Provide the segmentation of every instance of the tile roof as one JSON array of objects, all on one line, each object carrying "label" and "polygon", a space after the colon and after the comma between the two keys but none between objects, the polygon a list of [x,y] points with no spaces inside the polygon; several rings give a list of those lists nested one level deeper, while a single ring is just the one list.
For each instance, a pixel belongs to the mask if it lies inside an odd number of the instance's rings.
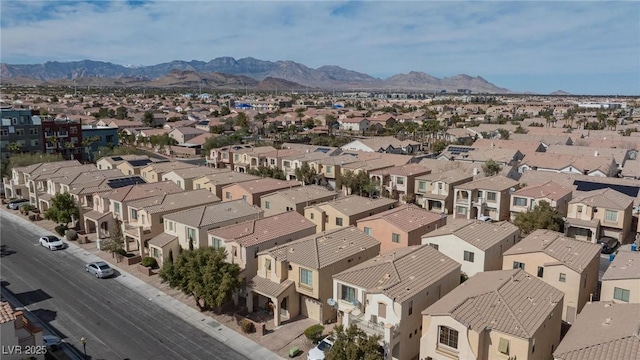
[{"label": "tile roof", "polygon": [[79,184],[83,186],[93,186],[89,184],[97,181],[96,185],[107,179],[123,177],[123,173],[119,170],[115,169],[108,170],[100,170],[70,174],[66,176],[59,178],[55,178],[54,180],[56,183],[68,185]]},{"label": "tile roof", "polygon": [[200,178],[206,178],[210,184],[215,185],[221,185],[221,186],[238,183],[246,181],[256,180],[261,179],[261,177],[245,173],[241,173],[233,171],[228,172],[216,173],[203,176]]},{"label": "tile roof", "polygon": [[622,210],[625,209],[633,204],[633,198],[627,196],[609,188],[596,190],[586,192],[576,191],[573,199],[568,204],[582,204],[593,207],[602,207],[610,209],[618,209]]},{"label": "tile roof", "polygon": [[553,354],[555,360],[610,360],[614,359],[635,360],[640,360],[640,316],[632,316],[632,314],[640,314],[640,304],[624,304],[605,302],[595,302],[586,304]]},{"label": "tile roof", "polygon": [[524,339],[532,338],[564,296],[563,292],[520,269],[512,270],[490,271],[476,274],[450,292],[428,308],[422,313],[434,316],[450,316],[477,332],[484,331],[488,326],[492,329]]},{"label": "tile roof", "polygon": [[530,153],[521,161],[520,165],[527,165],[530,167],[559,170],[571,166],[582,172],[599,170],[607,174],[609,173],[609,169],[615,162],[613,156],[595,156],[591,153],[580,155],[559,154],[549,153]]},{"label": "tile roof", "polygon": [[389,223],[408,233],[421,228],[440,221],[442,218],[441,214],[434,213],[412,204],[405,204],[389,210],[358,220],[358,224],[369,221],[380,219]]},{"label": "tile roof", "polygon": [[274,178],[258,178],[260,179],[246,181],[227,186],[237,186],[245,190],[251,194],[260,194],[268,192],[275,192],[282,189],[296,187],[301,185],[300,182],[293,180],[289,181],[273,179]]},{"label": "tile roof", "polygon": [[494,148],[501,149],[509,149],[518,150],[524,155],[536,152],[537,149],[541,146],[541,142],[529,141],[515,141],[511,140],[491,139],[487,139],[479,138],[473,143],[473,147],[480,148],[477,150],[483,151],[486,149]]},{"label": "tile roof", "polygon": [[561,233],[544,229],[538,229],[504,252],[504,256],[511,255],[537,253],[541,252],[555,259],[567,267],[579,273],[585,269],[594,258],[599,258],[601,249],[600,245],[589,242],[566,237]]},{"label": "tile roof", "polygon": [[476,180],[462,184],[456,186],[456,188],[470,190],[480,189],[481,190],[489,190],[500,191],[507,190],[511,188],[517,188],[519,185],[518,181],[505,177],[501,175],[486,177]]},{"label": "tile roof", "polygon": [[192,127],[177,127],[172,130],[173,131],[178,132],[184,135],[199,135],[207,133],[207,131],[200,129],[199,129]]},{"label": "tile roof", "polygon": [[394,206],[398,202],[395,200],[382,197],[375,199],[355,195],[351,195],[341,198],[319,204],[311,205],[320,208],[325,207],[330,207],[343,214],[349,216],[355,215],[368,212],[374,210],[384,207],[387,208]]},{"label": "tile roof", "polygon": [[248,282],[247,286],[252,289],[252,290],[268,296],[277,297],[281,294],[285,292],[288,288],[294,285],[293,281],[288,279],[280,283],[275,282],[269,279],[263,278],[259,276],[256,276]]},{"label": "tile roof", "polygon": [[231,170],[226,168],[222,169],[218,169],[210,167],[202,166],[186,168],[172,170],[163,174],[163,177],[168,175],[172,173],[184,179],[192,179],[201,177],[210,174],[230,172]]},{"label": "tile roof", "polygon": [[298,204],[318,200],[333,196],[336,197],[339,195],[334,191],[330,191],[323,187],[314,185],[307,185],[296,187],[291,189],[283,190],[270,194],[264,197],[265,199],[269,197],[281,197],[286,200],[293,203]]},{"label": "tile roof", "polygon": [[60,161],[44,163],[39,163],[22,167],[17,167],[13,169],[16,171],[29,174],[40,169],[55,169],[63,167],[75,166],[79,166],[82,164],[76,160],[67,160],[65,161]]},{"label": "tile roof", "polygon": [[249,204],[245,201],[240,199],[216,204],[196,207],[163,216],[165,219],[170,220],[196,228],[204,227],[223,222],[244,217],[254,215],[257,219],[263,212],[259,207]]},{"label": "tile roof", "polygon": [[186,208],[215,203],[220,201],[220,199],[209,191],[204,189],[194,190],[160,195],[139,200],[129,203],[129,207],[136,209],[145,209],[150,214],[161,212],[168,212],[181,210]]},{"label": "tile roof", "polygon": [[375,174],[377,173],[384,172],[385,174],[407,176],[414,176],[426,174],[431,172],[431,169],[429,169],[423,165],[415,163],[411,163],[413,164],[409,164],[388,168],[381,170],[372,171],[371,174]]},{"label": "tile roof", "polygon": [[478,221],[474,219],[453,219],[449,218],[446,225],[424,235],[422,238],[423,243],[429,238],[446,235],[453,235],[483,251],[487,250],[507,237],[515,233],[518,235],[519,231],[517,227],[511,223],[506,221],[493,223]]},{"label": "tile roof", "polygon": [[513,195],[528,197],[536,199],[543,198],[547,198],[556,201],[572,193],[572,189],[561,185],[551,181],[549,181],[542,184],[537,185],[533,185],[527,186],[518,190],[513,193]]},{"label": "tile roof", "polygon": [[357,254],[367,249],[376,247],[379,249],[380,245],[379,241],[359,230],[353,226],[336,229],[320,233],[298,240],[266,250],[261,254],[269,254],[274,257],[277,261],[287,261],[305,267],[312,269],[321,269],[342,260],[343,259]]},{"label": "tile roof", "polygon": [[461,265],[428,245],[421,245],[397,249],[380,255],[333,276],[336,280],[362,288],[368,293],[382,293],[398,302],[411,298],[424,289],[430,286],[445,276],[457,270],[459,274]]},{"label": "tile roof", "polygon": [[148,244],[156,246],[161,248],[169,244],[173,241],[177,239],[177,236],[163,232],[149,240]]},{"label": "tile roof", "polygon": [[156,196],[163,194],[183,192],[183,189],[176,184],[170,181],[161,181],[163,182],[131,185],[105,192],[99,195],[103,198],[121,202],[124,201],[132,201],[144,198]]},{"label": "tile roof", "polygon": [[546,149],[546,153],[559,154],[565,154],[569,155],[590,157],[595,156],[595,152],[600,156],[604,156],[608,158],[613,157],[617,164],[623,164],[627,156],[630,149],[618,148],[597,147],[557,145],[551,145]]},{"label": "tile roof", "polygon": [[621,249],[617,254],[605,272],[602,278],[603,281],[608,280],[633,279],[640,279],[640,251],[630,251]]},{"label": "tile roof", "polygon": [[16,318],[14,309],[12,307],[9,303],[5,301],[1,301],[0,304],[0,324],[2,324],[7,323],[11,321],[15,321]]},{"label": "tile roof", "polygon": [[375,151],[379,149],[385,149],[390,146],[396,148],[401,148],[405,147],[409,145],[418,145],[419,143],[413,141],[407,140],[402,141],[392,136],[380,136],[382,137],[377,137],[358,139],[356,140],[367,146]]},{"label": "tile roof", "polygon": [[444,182],[448,184],[455,183],[466,180],[470,181],[473,179],[473,175],[465,172],[459,169],[453,169],[447,171],[429,174],[422,175],[416,178],[417,180],[436,181]]},{"label": "tile roof", "polygon": [[180,169],[193,168],[198,167],[195,165],[179,161],[171,161],[169,162],[152,163],[141,169],[141,171],[148,171],[151,169],[156,172],[163,173],[174,170]]},{"label": "tile roof", "polygon": [[45,180],[53,178],[58,178],[74,174],[77,174],[85,172],[89,172],[98,171],[97,167],[91,163],[87,165],[83,165],[63,167],[56,167],[48,168],[40,167],[30,174],[30,180]]},{"label": "tile roof", "polygon": [[289,235],[300,231],[309,230],[315,230],[316,225],[302,215],[294,211],[290,211],[284,213],[227,226],[217,229],[209,230],[209,235],[223,239],[227,242],[234,241],[243,247],[247,247],[259,244],[277,238]]}]

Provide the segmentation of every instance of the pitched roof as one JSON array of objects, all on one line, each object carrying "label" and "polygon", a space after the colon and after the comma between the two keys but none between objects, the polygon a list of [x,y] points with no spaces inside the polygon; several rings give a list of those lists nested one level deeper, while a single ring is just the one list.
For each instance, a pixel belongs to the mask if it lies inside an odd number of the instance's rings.
[{"label": "pitched roof", "polygon": [[199,135],[207,133],[207,131],[200,129],[192,127],[178,127],[171,130],[173,131],[178,132],[184,135]]},{"label": "pitched roof", "polygon": [[200,177],[202,178],[206,178],[210,184],[215,185],[221,185],[221,186],[238,183],[248,181],[262,179],[258,176],[252,175],[245,173],[241,173],[233,171],[229,171],[225,172],[210,174]]},{"label": "pitched roof", "polygon": [[106,199],[122,202],[123,201],[131,201],[148,197],[157,196],[161,194],[176,193],[181,192],[184,190],[171,181],[161,181],[163,182],[141,184],[131,185],[101,193],[100,196]]},{"label": "pitched roof", "polygon": [[531,338],[545,321],[564,296],[563,292],[520,269],[513,270],[489,271],[476,274],[450,292],[428,308],[422,313],[434,316],[449,316],[478,332],[484,331],[487,327],[508,334],[525,339]]},{"label": "pitched roof", "polygon": [[434,213],[412,204],[407,204],[358,220],[358,224],[373,220],[381,220],[387,222],[408,233],[439,221],[442,219],[441,214]]},{"label": "pitched roof", "polygon": [[588,146],[578,146],[556,145],[551,145],[546,149],[546,153],[560,154],[564,154],[577,156],[592,157],[597,153],[597,156],[613,157],[617,164],[623,164],[627,156],[630,149],[619,148]]},{"label": "pitched roof", "polygon": [[555,359],[562,360],[609,360],[613,359],[640,360],[640,316],[629,316],[635,314],[640,314],[640,303],[624,304],[605,302],[593,302],[585,305],[575,321],[553,354]]},{"label": "pitched roof", "polygon": [[321,269],[349,257],[376,246],[379,250],[380,245],[379,241],[359,230],[353,226],[348,227],[336,229],[320,233],[298,240],[272,248],[261,253],[270,255],[278,261],[287,261],[311,269]]},{"label": "pitched roof", "polygon": [[199,189],[197,190],[186,191],[177,193],[165,194],[134,201],[129,204],[129,207],[139,209],[145,209],[150,214],[161,212],[167,212],[180,210],[185,208],[214,203],[220,201],[220,199],[209,191],[204,189]]},{"label": "pitched roof", "polygon": [[234,241],[243,247],[247,247],[292,234],[301,231],[311,229],[315,230],[316,225],[302,215],[294,211],[287,212],[259,219],[252,220],[208,231],[211,236],[219,237],[227,242]]},{"label": "pitched roof", "polygon": [[261,277],[256,275],[255,277],[248,282],[247,286],[253,290],[266,295],[270,296],[277,297],[285,291],[290,287],[294,285],[293,281],[288,279],[280,283]]},{"label": "pitched roof", "polygon": [[259,194],[269,192],[274,192],[282,189],[295,187],[300,186],[300,182],[292,180],[291,181],[279,180],[271,178],[258,178],[260,179],[246,181],[226,186],[238,186],[246,191],[251,194]]},{"label": "pitched roof", "polygon": [[16,318],[14,309],[12,307],[9,303],[5,301],[1,301],[0,304],[0,324],[3,324],[11,321],[15,321]]},{"label": "pitched roof", "polygon": [[530,167],[559,170],[571,166],[581,171],[592,171],[599,170],[607,174],[611,165],[615,162],[613,156],[595,156],[591,153],[580,155],[559,154],[549,153],[530,153],[522,160],[520,165],[527,165]]},{"label": "pitched roof", "polygon": [[460,269],[461,265],[428,245],[421,245],[397,249],[380,255],[333,276],[336,280],[365,289],[369,293],[382,293],[398,302],[408,299],[452,272]]},{"label": "pitched roof", "polygon": [[536,152],[541,145],[541,142],[529,141],[519,141],[496,139],[488,139],[478,138],[473,144],[474,147],[481,148],[477,150],[483,151],[486,149],[494,148],[501,149],[511,149],[518,150],[524,155]]},{"label": "pitched roof", "polygon": [[356,140],[367,146],[373,150],[376,151],[380,149],[385,149],[391,146],[395,148],[401,148],[405,147],[409,145],[419,145],[419,143],[413,141],[407,140],[400,140],[392,136],[380,136],[382,137],[377,137],[358,139]]},{"label": "pitched roof", "polygon": [[580,274],[585,269],[594,258],[599,258],[601,249],[600,245],[589,242],[566,237],[561,233],[544,229],[538,229],[504,252],[504,256],[511,255],[537,253],[541,252],[555,259],[560,263]]},{"label": "pitched roof", "polygon": [[455,183],[465,180],[465,179],[470,181],[473,179],[473,175],[465,172],[459,169],[453,169],[447,171],[422,175],[415,178],[418,180],[424,180],[433,182],[438,181],[443,182],[448,184]]},{"label": "pitched roof", "polygon": [[64,161],[60,161],[44,163],[39,163],[21,167],[14,168],[16,171],[28,174],[30,174],[35,171],[42,168],[45,169],[55,169],[63,167],[74,166],[79,166],[82,164],[76,160],[66,160]]},{"label": "pitched roof", "polygon": [[509,189],[513,187],[517,188],[519,184],[518,181],[511,179],[501,175],[495,175],[497,176],[486,177],[476,180],[458,185],[455,188],[470,190],[478,189],[483,190],[488,190],[501,191]]},{"label": "pitched roof", "polygon": [[596,190],[586,192],[576,191],[573,199],[568,203],[573,204],[578,203],[594,207],[602,207],[612,209],[625,209],[633,204],[633,198],[632,198],[609,188]]},{"label": "pitched roof", "polygon": [[151,169],[156,172],[162,173],[174,170],[180,169],[193,168],[198,166],[196,165],[180,161],[170,161],[167,162],[152,163],[141,169],[141,171],[147,171]]},{"label": "pitched roof", "polygon": [[572,193],[572,189],[561,185],[551,181],[549,181],[542,184],[536,185],[527,186],[514,192],[513,195],[528,197],[536,199],[543,198],[547,198],[553,200],[559,200],[567,195]]},{"label": "pitched roof", "polygon": [[345,215],[350,216],[367,212],[378,209],[382,207],[393,207],[398,201],[382,197],[381,198],[373,199],[356,195],[351,195],[341,198],[311,206],[320,207],[330,207]]},{"label": "pitched roof", "polygon": [[518,228],[511,223],[506,221],[494,223],[478,221],[474,219],[448,219],[446,225],[426,234],[422,236],[423,242],[427,239],[439,236],[448,235],[453,235],[483,251],[487,250],[497,243],[501,242],[504,238],[518,232]]},{"label": "pitched roof", "polygon": [[268,195],[264,198],[277,196],[282,198],[290,202],[297,204],[318,200],[327,198],[332,196],[337,197],[338,194],[334,191],[330,191],[323,187],[314,185],[308,185],[306,186],[301,186],[290,189],[282,190]]},{"label": "pitched roof", "polygon": [[263,211],[259,207],[249,204],[245,201],[240,199],[216,204],[196,207],[166,215],[163,218],[193,227],[199,228],[240,218],[253,215],[257,218],[261,215]]},{"label": "pitched roof", "polygon": [[371,174],[375,174],[383,172],[383,173],[393,175],[409,176],[413,176],[425,174],[431,172],[431,170],[424,166],[416,163],[409,164],[396,166],[380,170],[371,171]]},{"label": "pitched roof", "polygon": [[193,179],[208,175],[208,174],[221,173],[229,172],[231,170],[226,168],[220,169],[210,167],[202,166],[192,167],[188,168],[176,169],[170,171],[164,174],[163,177],[168,175],[172,173],[183,179]]},{"label": "pitched roof", "polygon": [[149,240],[148,244],[156,246],[161,248],[169,244],[173,241],[177,239],[177,236],[163,232]]},{"label": "pitched roof", "polygon": [[620,249],[617,254],[605,272],[602,278],[603,281],[608,280],[635,279],[640,279],[640,251],[629,251]]}]

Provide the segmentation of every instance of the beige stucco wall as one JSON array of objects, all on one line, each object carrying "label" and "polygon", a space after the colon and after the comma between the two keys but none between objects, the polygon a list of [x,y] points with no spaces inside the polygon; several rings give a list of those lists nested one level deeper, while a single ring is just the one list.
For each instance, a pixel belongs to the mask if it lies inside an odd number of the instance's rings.
[{"label": "beige stucco wall", "polygon": [[[446,224],[446,218],[444,218],[432,223],[421,227],[408,233],[393,225],[383,219],[362,220],[357,222],[357,228],[364,232],[365,227],[371,228],[371,236],[381,242],[381,253],[383,253],[394,249],[421,244],[422,236]],[[400,242],[395,244],[392,240],[392,234],[400,234]]]},{"label": "beige stucco wall", "polygon": [[127,162],[124,162],[115,167],[119,170],[125,175],[130,175],[128,176],[137,175],[141,172],[139,168],[135,168],[132,166]]},{"label": "beige stucco wall", "polygon": [[603,280],[601,290],[600,297],[600,301],[611,301],[623,303],[625,302],[618,300],[614,300],[614,288],[617,287],[622,289],[629,290],[629,303],[640,303],[640,279],[636,278],[636,279],[608,280]]},{"label": "beige stucco wall", "polygon": [[[569,218],[585,220],[600,220],[601,227],[605,227],[619,229],[621,234],[618,238],[618,240],[622,240],[629,232],[631,228],[632,216],[632,203],[625,209],[616,209],[598,208],[598,212],[593,212],[594,208],[580,203],[574,203],[570,205],[569,203],[567,217]],[[617,221],[615,222],[605,221],[606,210],[617,211]],[[582,206],[582,213],[578,213],[578,206]],[[607,235],[611,237],[611,234]]]},{"label": "beige stucco wall", "polygon": [[325,212],[316,207],[308,207],[310,208],[305,208],[304,213],[304,217],[316,224],[316,232],[319,233],[325,230],[326,216]]}]

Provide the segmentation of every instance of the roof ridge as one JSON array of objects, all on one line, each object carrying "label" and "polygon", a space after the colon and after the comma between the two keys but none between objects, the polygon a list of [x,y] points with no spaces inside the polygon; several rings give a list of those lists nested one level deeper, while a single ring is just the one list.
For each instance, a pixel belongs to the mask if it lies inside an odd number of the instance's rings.
[{"label": "roof ridge", "polygon": [[[315,255],[316,267],[318,269],[320,269],[320,263],[319,254],[320,252],[318,246],[319,238],[321,237],[316,237],[312,240],[314,240],[314,244],[316,253]],[[326,238],[326,234],[324,231],[321,236]]]},{"label": "roof ridge", "polygon": [[504,305],[507,309],[509,313],[514,319],[516,323],[522,330],[528,338],[532,337],[528,330],[523,326],[514,312],[505,300],[503,296],[501,295],[499,291],[505,284],[504,282],[500,287],[494,290],[495,293],[503,303]]},{"label": "roof ridge", "polygon": [[586,346],[579,347],[569,350],[566,351],[561,354],[564,354],[574,352],[596,347],[615,342],[624,340],[630,338],[635,338],[639,340],[640,342],[640,334],[636,333],[634,334],[633,334],[622,336],[618,338],[607,341],[599,342],[594,344],[590,344]]},{"label": "roof ridge", "polygon": [[204,216],[207,210],[208,206],[204,205],[205,206],[200,206],[202,210],[202,211],[200,215],[200,220],[198,222],[198,227],[201,227],[204,219]]}]

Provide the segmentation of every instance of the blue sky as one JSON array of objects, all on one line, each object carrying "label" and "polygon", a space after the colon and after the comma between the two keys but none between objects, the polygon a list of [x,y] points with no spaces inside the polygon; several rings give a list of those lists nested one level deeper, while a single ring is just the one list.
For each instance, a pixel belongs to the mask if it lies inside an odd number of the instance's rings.
[{"label": "blue sky", "polygon": [[482,77],[495,84],[512,90],[545,93],[562,90],[575,94],[615,94],[640,95],[640,2],[584,1],[442,1],[353,1],[343,2],[321,1],[34,1],[0,0],[0,60],[5,63],[17,64],[90,59],[129,65],[148,65],[177,60],[195,60],[208,61],[219,56],[252,57],[264,60],[293,60],[314,68],[326,65],[336,65],[382,78],[411,71],[422,71],[437,77],[453,76],[461,73]]}]

